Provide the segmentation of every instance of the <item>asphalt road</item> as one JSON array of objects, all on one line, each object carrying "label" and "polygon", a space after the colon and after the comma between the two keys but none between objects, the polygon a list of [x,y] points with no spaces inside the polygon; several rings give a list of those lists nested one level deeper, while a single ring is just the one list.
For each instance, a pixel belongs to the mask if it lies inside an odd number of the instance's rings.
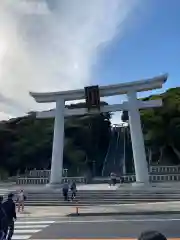
[{"label": "asphalt road", "polygon": [[180,238],[180,215],[167,215],[165,216],[161,215],[156,216],[134,216],[106,218],[88,218],[90,217],[82,218],[83,217],[75,218],[58,220],[43,231],[32,236],[32,239],[115,239],[113,238],[120,239],[127,238],[131,239],[135,239],[139,236],[142,231],[149,230],[157,230],[164,234],[168,238]]}]

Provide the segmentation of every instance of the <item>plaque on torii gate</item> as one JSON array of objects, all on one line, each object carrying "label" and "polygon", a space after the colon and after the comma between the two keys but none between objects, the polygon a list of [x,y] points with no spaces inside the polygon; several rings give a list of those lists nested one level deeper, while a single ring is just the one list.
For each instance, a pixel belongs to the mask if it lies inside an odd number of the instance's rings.
[{"label": "plaque on torii gate", "polygon": [[99,87],[97,86],[88,86],[90,87],[85,87],[85,92],[86,106],[88,110],[89,113],[96,113],[100,112],[100,98]]},{"label": "plaque on torii gate", "polygon": [[[61,183],[62,178],[63,160],[64,122],[64,117],[76,115],[83,115],[95,112],[113,112],[125,110],[129,111],[129,120],[132,144],[134,163],[135,166],[136,182],[144,184],[149,182],[148,169],[146,158],[143,135],[141,125],[139,110],[145,108],[159,107],[162,106],[162,99],[156,100],[143,101],[137,99],[137,92],[142,92],[160,88],[162,88],[168,77],[167,73],[153,78],[120,84],[97,87],[99,86],[88,87],[84,89],[56,92],[38,93],[32,92],[30,93],[37,102],[42,103],[47,103],[56,102],[56,107],[54,110],[37,113],[38,118],[49,118],[55,117],[53,146],[52,157],[51,171],[50,184],[53,186]],[[118,95],[127,94],[128,101],[121,104],[117,104],[102,106],[100,106],[100,97],[105,97]],[[84,98],[86,101],[86,108],[69,109],[65,107],[65,101],[79,100]]]}]

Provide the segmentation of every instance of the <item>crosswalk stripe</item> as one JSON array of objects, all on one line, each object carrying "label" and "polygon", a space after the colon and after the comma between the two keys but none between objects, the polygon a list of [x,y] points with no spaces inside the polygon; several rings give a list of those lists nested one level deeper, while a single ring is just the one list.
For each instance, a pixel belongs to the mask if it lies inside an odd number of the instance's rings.
[{"label": "crosswalk stripe", "polygon": [[12,240],[25,240],[31,238],[31,235],[13,235]]},{"label": "crosswalk stripe", "polygon": [[25,233],[29,234],[30,233],[36,233],[41,231],[41,229],[19,229],[21,230],[18,229],[16,230],[15,231],[15,235],[17,233],[18,234]]},{"label": "crosswalk stripe", "polygon": [[22,229],[20,228],[27,229],[34,228],[32,229],[39,228],[45,228],[49,226],[50,225],[37,225],[34,224],[30,225],[19,225],[15,226],[15,230],[18,229]]},{"label": "crosswalk stripe", "polygon": [[27,224],[51,224],[55,222],[56,221],[22,221],[24,222],[20,221],[15,222],[15,225],[23,225],[23,226]]},{"label": "crosswalk stripe", "polygon": [[12,240],[25,240],[31,238],[33,234],[37,233],[41,231],[45,228],[49,226],[51,224],[55,222],[55,221],[37,221],[21,221],[23,220],[15,222],[15,227],[14,234],[12,238]]},{"label": "crosswalk stripe", "polygon": [[32,235],[41,231],[45,228],[52,224],[53,223],[55,223],[55,221],[36,221],[38,220],[32,221],[25,221],[27,220],[26,218],[23,222],[21,218],[21,221],[18,221],[18,219],[15,223],[14,236],[13,234],[12,240],[26,240],[32,238]]}]

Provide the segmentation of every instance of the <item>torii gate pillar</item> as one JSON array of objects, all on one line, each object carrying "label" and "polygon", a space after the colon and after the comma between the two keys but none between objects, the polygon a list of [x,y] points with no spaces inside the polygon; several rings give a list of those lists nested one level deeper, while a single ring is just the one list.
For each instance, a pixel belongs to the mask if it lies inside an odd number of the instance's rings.
[{"label": "torii gate pillar", "polygon": [[63,169],[63,158],[64,138],[64,108],[65,104],[63,99],[59,98],[56,103],[55,121],[54,124],[54,135],[53,140],[52,157],[51,168],[50,181],[50,185],[54,185],[55,186],[61,184]]},{"label": "torii gate pillar", "polygon": [[132,91],[131,91],[127,93],[129,109],[129,118],[130,128],[132,147],[133,153],[134,163],[136,178],[136,182],[144,184],[149,182],[148,167],[146,159],[146,155],[145,151],[144,140],[141,125],[140,115],[138,106],[137,101],[136,92]]}]

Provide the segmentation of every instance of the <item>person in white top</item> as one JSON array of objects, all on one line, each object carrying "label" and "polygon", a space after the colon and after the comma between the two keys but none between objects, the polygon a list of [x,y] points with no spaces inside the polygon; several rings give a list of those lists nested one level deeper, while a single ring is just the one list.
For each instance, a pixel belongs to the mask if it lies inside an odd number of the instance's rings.
[{"label": "person in white top", "polygon": [[23,190],[20,190],[20,191],[17,198],[18,206],[18,211],[19,213],[22,207],[22,213],[24,210],[24,206],[25,196]]}]

